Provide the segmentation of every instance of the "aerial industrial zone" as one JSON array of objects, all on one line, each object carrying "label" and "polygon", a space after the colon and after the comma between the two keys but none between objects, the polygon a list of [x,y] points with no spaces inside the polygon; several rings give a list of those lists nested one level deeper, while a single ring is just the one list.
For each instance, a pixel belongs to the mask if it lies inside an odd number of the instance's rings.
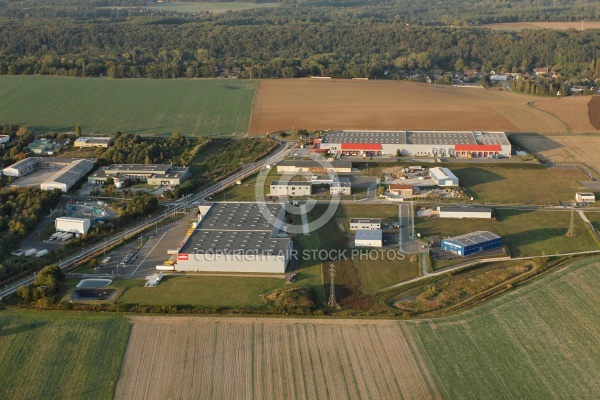
[{"label": "aerial industrial zone", "polygon": [[[354,364],[354,352],[364,352],[371,376],[386,375],[374,367],[387,351],[394,353],[387,362],[394,371],[416,370],[409,384],[386,377],[388,395],[379,397],[439,398],[442,385],[436,382],[444,358],[421,347],[424,341],[437,350],[439,342],[424,325],[398,328],[395,321],[334,320],[330,323],[257,318],[257,314],[406,319],[440,316],[466,310],[464,315],[490,315],[488,299],[522,293],[515,287],[535,291],[548,271],[569,271],[571,259],[586,260],[600,253],[596,194],[600,188],[597,172],[587,164],[554,164],[531,153],[515,136],[497,131],[422,131],[318,130],[287,139],[278,132],[257,140],[267,149],[200,187],[188,186],[200,177],[198,164],[157,163],[148,155],[145,163],[110,162],[108,155],[136,136],[86,137],[65,140],[37,139],[27,156],[1,170],[9,188],[55,194],[60,197],[18,248],[11,248],[10,263],[48,267],[17,275],[0,288],[3,303],[11,307],[131,313],[132,331],[126,330],[106,348],[121,355],[112,370],[119,382],[105,391],[118,398],[141,398],[159,381],[166,385],[149,398],[169,398],[171,392],[185,389],[193,397],[213,397],[205,391],[227,392],[223,379],[207,379],[205,372],[191,374],[180,388],[174,387],[174,375],[162,376],[166,364],[189,357],[196,363],[212,351],[229,366],[250,367],[228,360],[230,349],[185,345],[169,338],[199,334],[204,338],[230,337],[240,345],[239,353],[261,365],[250,385],[272,397],[280,390],[265,388],[259,381],[273,376],[262,369],[284,352],[298,362],[276,363],[289,374],[314,374],[308,363],[333,362],[328,355],[314,353],[316,339],[302,338],[308,333],[330,340],[337,335],[350,335],[341,363]],[[246,315],[247,319],[227,318],[218,324],[208,317],[140,317],[139,313]],[[293,343],[279,350],[279,335],[298,328],[296,334],[309,350],[302,357]],[[316,392],[332,385],[376,397],[376,384],[363,387],[313,382],[306,387]],[[329,379],[364,379],[355,373],[334,368],[324,375]],[[464,333],[450,332],[449,351],[462,354],[464,348],[453,342]],[[472,340],[479,346],[489,346],[480,339],[490,330],[476,330]],[[201,375],[209,388],[193,389],[192,381]],[[524,336],[529,329],[515,327],[514,332]],[[161,346],[162,352],[148,351],[149,346]],[[228,148],[216,158],[226,161]],[[241,384],[232,387],[243,398]],[[119,353],[117,339],[128,352]],[[134,205],[142,210],[128,217]],[[587,261],[579,271],[590,272]],[[259,353],[248,356],[250,347]],[[43,297],[53,287],[52,297]]]}]

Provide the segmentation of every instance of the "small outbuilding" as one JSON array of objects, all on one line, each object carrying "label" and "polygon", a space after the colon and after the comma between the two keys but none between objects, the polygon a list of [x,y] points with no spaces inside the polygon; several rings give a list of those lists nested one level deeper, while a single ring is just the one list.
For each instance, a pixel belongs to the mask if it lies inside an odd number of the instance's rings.
[{"label": "small outbuilding", "polygon": [[350,230],[356,231],[363,230],[381,230],[381,219],[377,218],[351,218],[350,223]]},{"label": "small outbuilding", "polygon": [[470,233],[445,239],[442,240],[441,245],[442,250],[457,254],[463,256],[474,254],[499,248],[503,246],[503,239],[499,236],[491,232],[485,231],[478,231]]},{"label": "small outbuilding", "polygon": [[55,227],[58,232],[66,232],[75,233],[79,235],[85,234],[89,231],[91,224],[89,218],[58,217],[55,221]]},{"label": "small outbuilding", "polygon": [[577,192],[575,198],[577,202],[582,202],[589,203],[594,202],[596,201],[594,193],[589,193]]},{"label": "small outbuilding", "polygon": [[447,187],[450,186],[459,186],[459,179],[447,168],[436,167],[429,169],[429,173],[432,180],[439,186]]},{"label": "small outbuilding", "polygon": [[390,184],[389,187],[389,192],[394,195],[399,196],[411,196],[415,194],[415,189],[412,185],[394,184]]}]

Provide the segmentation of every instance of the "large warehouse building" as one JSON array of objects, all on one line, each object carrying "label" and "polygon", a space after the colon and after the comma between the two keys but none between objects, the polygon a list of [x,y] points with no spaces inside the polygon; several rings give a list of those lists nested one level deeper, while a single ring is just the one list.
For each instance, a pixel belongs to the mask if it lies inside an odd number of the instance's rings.
[{"label": "large warehouse building", "polygon": [[[285,211],[281,204],[260,205],[255,203],[214,203],[209,207],[201,206],[201,217],[195,229],[182,242],[176,256],[175,270],[197,272],[229,272],[284,273],[290,260],[293,242],[281,229],[285,215]],[[261,207],[268,207],[268,216],[263,215]]]},{"label": "large warehouse building", "polygon": [[465,256],[499,248],[503,246],[503,242],[501,237],[491,232],[485,231],[479,231],[445,239],[442,240],[441,245],[442,250]]},{"label": "large warehouse building", "polygon": [[357,230],[355,234],[355,247],[383,247],[382,233],[382,229],[377,230]]},{"label": "large warehouse building", "polygon": [[505,133],[501,132],[447,131],[351,131],[341,130],[326,133],[322,139],[315,139],[315,145],[311,150],[321,152],[328,150],[331,154],[342,155],[364,156],[377,155],[396,155],[398,151],[404,156],[441,156],[472,157],[491,157],[502,156],[507,157],[511,155],[511,145]]},{"label": "large warehouse building", "polygon": [[64,167],[47,180],[40,184],[40,188],[44,190],[50,190],[59,189],[64,192],[66,192],[90,171],[91,171],[94,165],[93,161],[85,159],[77,160]]},{"label": "large warehouse building", "polygon": [[114,144],[114,139],[110,137],[79,137],[74,142],[74,147],[102,147],[106,148]]}]

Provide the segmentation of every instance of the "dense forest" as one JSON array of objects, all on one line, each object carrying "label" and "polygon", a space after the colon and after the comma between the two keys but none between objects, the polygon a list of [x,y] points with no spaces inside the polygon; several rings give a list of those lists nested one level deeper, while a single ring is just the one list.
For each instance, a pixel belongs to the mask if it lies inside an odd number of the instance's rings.
[{"label": "dense forest", "polygon": [[150,78],[215,77],[224,69],[237,68],[240,78],[277,78],[315,75],[341,77],[383,77],[401,79],[410,71],[437,68],[453,71],[459,64],[462,68],[501,72],[526,72],[540,66],[553,68],[565,78],[577,80],[592,79],[599,77],[597,58],[600,45],[600,30],[574,31],[530,30],[508,33],[478,27],[485,23],[503,21],[563,21],[600,20],[600,1],[536,0],[476,0],[469,2],[454,0],[286,0],[278,7],[215,14],[205,13],[182,14],[150,8],[141,0],[0,0],[0,74],[36,74],[123,78],[145,77]]}]

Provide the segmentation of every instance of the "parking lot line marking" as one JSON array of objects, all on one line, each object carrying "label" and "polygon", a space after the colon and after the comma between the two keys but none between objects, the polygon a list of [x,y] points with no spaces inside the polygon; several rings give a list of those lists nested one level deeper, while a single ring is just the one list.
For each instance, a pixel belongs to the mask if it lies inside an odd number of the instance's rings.
[{"label": "parking lot line marking", "polygon": [[146,255],[144,258],[136,268],[130,275],[131,276],[133,276],[148,257],[164,237],[167,233],[166,231],[157,241],[155,245],[152,248]]}]

